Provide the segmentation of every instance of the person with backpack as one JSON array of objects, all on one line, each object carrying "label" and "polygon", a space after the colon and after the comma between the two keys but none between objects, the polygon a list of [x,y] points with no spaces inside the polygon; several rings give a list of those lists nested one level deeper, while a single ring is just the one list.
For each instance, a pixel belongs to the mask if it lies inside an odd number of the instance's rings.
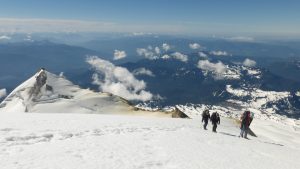
[{"label": "person with backpack", "polygon": [[206,128],[208,124],[208,120],[210,119],[210,114],[208,109],[207,109],[203,111],[202,116],[202,122],[204,122],[204,125],[203,126],[206,131],[208,129]]},{"label": "person with backpack", "polygon": [[220,124],[220,118],[218,113],[216,112],[212,113],[212,114],[210,118],[211,121],[213,126],[212,131],[214,132],[218,132],[216,131],[217,127],[217,124]]},{"label": "person with backpack", "polygon": [[249,128],[252,122],[254,117],[254,113],[252,111],[250,115],[250,119]]},{"label": "person with backpack", "polygon": [[246,111],[242,114],[241,119],[241,123],[240,130],[241,128],[240,137],[247,138],[247,134],[248,134],[249,127],[252,121],[251,119],[251,115],[250,111]]}]

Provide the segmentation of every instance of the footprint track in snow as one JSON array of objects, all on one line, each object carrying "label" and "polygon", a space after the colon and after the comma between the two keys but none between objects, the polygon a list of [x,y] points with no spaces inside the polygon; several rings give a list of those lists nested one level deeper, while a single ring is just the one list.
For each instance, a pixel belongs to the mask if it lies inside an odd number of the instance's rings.
[{"label": "footprint track in snow", "polygon": [[[164,127],[135,127],[117,126],[119,127],[113,126],[105,126],[105,127],[93,129],[74,132],[56,130],[52,131],[47,130],[45,131],[38,131],[32,132],[13,129],[7,128],[0,129],[0,132],[5,132],[6,137],[0,140],[0,145],[3,144],[8,146],[21,145],[28,145],[40,143],[44,142],[57,141],[62,141],[68,139],[73,139],[90,136],[94,136],[97,137],[107,135],[121,135],[135,133],[142,133],[146,136],[154,132],[160,131],[165,132],[172,132],[183,129],[180,127],[176,127],[172,128]],[[145,136],[145,140],[149,140],[146,138]]]}]

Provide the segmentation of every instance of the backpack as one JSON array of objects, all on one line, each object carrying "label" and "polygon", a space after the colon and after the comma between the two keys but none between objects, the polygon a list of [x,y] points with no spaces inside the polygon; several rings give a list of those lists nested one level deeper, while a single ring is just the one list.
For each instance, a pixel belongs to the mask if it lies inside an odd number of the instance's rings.
[{"label": "backpack", "polygon": [[217,117],[220,115],[216,112],[212,113],[211,117],[211,121],[217,121]]},{"label": "backpack", "polygon": [[203,111],[202,116],[203,117],[205,117],[209,115],[209,109],[208,111],[207,109]]},{"label": "backpack", "polygon": [[251,114],[250,111],[245,111],[242,116],[241,121],[242,119],[242,124],[245,124],[250,125],[251,118]]}]

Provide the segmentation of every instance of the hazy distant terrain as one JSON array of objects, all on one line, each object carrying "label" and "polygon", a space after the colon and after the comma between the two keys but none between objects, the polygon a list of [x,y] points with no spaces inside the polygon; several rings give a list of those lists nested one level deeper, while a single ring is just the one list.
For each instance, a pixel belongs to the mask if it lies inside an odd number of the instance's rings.
[{"label": "hazy distant terrain", "polygon": [[[161,99],[156,103],[164,105],[169,105],[191,103],[220,103],[230,98],[229,94],[224,93],[228,84],[238,87],[244,84],[257,87],[267,91],[289,91],[294,93],[300,90],[300,81],[298,77],[300,70],[300,44],[294,41],[289,42],[271,41],[236,41],[228,39],[183,37],[159,35],[152,35],[134,36],[130,34],[62,34],[34,34],[30,35],[30,41],[24,39],[29,35],[23,34],[11,35],[11,39],[6,41],[2,40],[0,44],[0,88],[6,88],[8,93],[24,80],[28,78],[41,67],[44,67],[52,72],[57,73],[64,72],[64,75],[75,83],[85,88],[88,87],[98,91],[98,85],[93,84],[93,78],[94,70],[85,62],[88,56],[94,56],[110,61],[116,65],[127,68],[131,72],[144,68],[151,71],[154,75],[140,74],[136,74],[137,79],[145,81],[147,85],[147,90],[156,95],[161,96]],[[221,80],[214,79],[213,74],[204,74],[203,70],[199,69],[198,64],[201,59],[202,61],[209,60],[208,64],[221,62],[232,71],[238,71],[241,77],[237,79],[226,78]],[[245,59],[250,59],[256,62],[255,68],[261,72],[261,78],[257,79],[247,75],[247,70],[242,70],[241,65]],[[149,56],[154,57],[163,57],[163,55],[173,56],[176,51],[189,59],[185,62],[177,59],[149,59]],[[124,51],[127,57],[117,60],[113,59],[115,50]],[[197,49],[192,49],[189,45],[195,43],[201,46]],[[171,48],[164,51],[163,44],[166,44]],[[223,56],[212,52],[226,52]],[[206,57],[199,56],[200,50]],[[155,53],[155,48],[159,49],[159,53]],[[145,53],[139,54],[138,50]]]}]

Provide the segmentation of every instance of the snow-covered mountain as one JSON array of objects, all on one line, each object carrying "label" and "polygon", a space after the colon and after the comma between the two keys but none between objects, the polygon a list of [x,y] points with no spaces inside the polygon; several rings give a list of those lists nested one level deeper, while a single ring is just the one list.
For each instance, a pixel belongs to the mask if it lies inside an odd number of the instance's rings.
[{"label": "snow-covered mountain", "polygon": [[139,110],[133,106],[126,100],[120,97],[107,93],[97,93],[88,89],[82,89],[78,86],[73,84],[62,75],[56,75],[42,70],[33,76],[13,90],[0,105],[0,112],[15,113],[27,112],[36,113],[85,113],[108,114],[126,114],[139,115],[162,116],[170,117],[172,113],[154,112]]}]

